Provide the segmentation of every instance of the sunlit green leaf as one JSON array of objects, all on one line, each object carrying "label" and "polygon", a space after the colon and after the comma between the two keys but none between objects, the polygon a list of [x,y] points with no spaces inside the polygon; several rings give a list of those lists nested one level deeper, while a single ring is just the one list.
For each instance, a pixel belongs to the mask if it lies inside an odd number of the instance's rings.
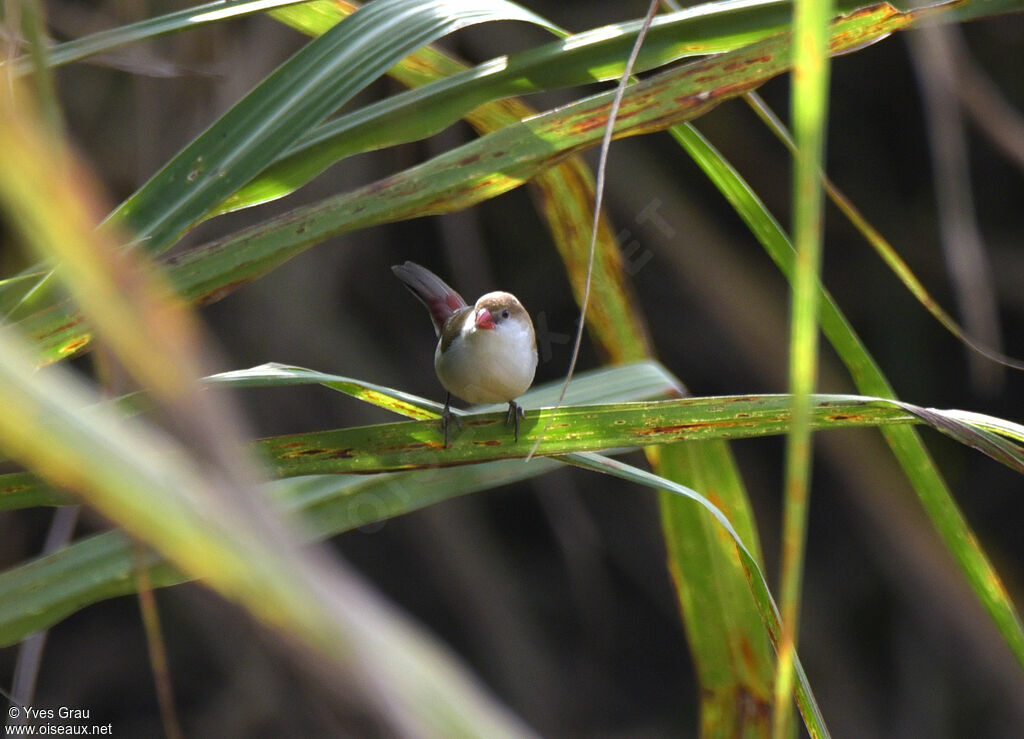
[{"label": "sunlit green leaf", "polygon": [[459,28],[487,21],[516,19],[551,27],[545,20],[513,3],[502,0],[444,1],[425,6],[417,0],[377,0],[305,46],[177,155],[147,183],[115,211],[113,218],[142,240],[149,251],[157,254],[172,244],[182,232],[267,166],[274,158],[410,52]]},{"label": "sunlit green leaf", "polygon": [[[319,538],[379,522],[449,498],[531,477],[564,466],[555,460],[536,459],[527,464],[519,459],[483,465],[372,476],[325,475],[276,481],[266,485],[268,495],[286,509],[301,515],[302,530],[310,537]],[[0,644],[12,644],[33,631],[51,624],[92,602],[134,591],[133,566],[150,566],[150,579],[154,586],[170,585],[187,579],[154,556],[135,565],[130,541],[121,532],[110,532],[82,540],[58,552],[0,574]],[[678,393],[678,383],[654,362],[584,373],[569,386],[568,397],[583,402],[624,398],[655,397]],[[356,382],[307,370],[277,366],[221,375],[216,382],[250,386],[267,386],[322,381],[332,387],[339,382]],[[59,502],[60,496],[28,474],[0,475],[0,509],[29,505],[48,505]],[[526,398],[549,402],[559,393],[557,384],[533,390]],[[7,496],[16,505],[5,505]]]},{"label": "sunlit green leaf", "polygon": [[[506,57],[500,57],[447,78],[389,98],[323,124],[298,141],[255,180],[239,190],[216,209],[217,213],[243,208],[290,193],[342,158],[357,153],[425,138],[455,122],[480,105],[499,98],[619,78],[642,22],[635,21],[598,28]],[[685,57],[723,52],[756,41],[785,28],[790,14],[788,2],[722,3],[689,9],[657,17],[645,39],[634,68],[639,73]]]},{"label": "sunlit green leaf", "polygon": [[[1024,665],[1024,626],[998,575],[979,545],[919,436],[911,427],[889,426],[881,429],[882,433],[913,486],[928,516],[964,572],[977,596],[991,616],[1020,663]],[[672,133],[730,202],[783,273],[791,278],[795,260],[792,246],[776,220],[735,169],[691,125],[672,128]],[[831,296],[822,289],[820,322],[823,331],[849,371],[856,386],[864,394],[895,399],[895,392]]]}]

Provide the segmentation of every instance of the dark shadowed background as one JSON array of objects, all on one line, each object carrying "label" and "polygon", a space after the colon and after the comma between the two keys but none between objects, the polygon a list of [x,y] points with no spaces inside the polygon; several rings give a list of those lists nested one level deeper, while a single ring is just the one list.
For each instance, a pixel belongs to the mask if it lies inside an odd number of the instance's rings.
[{"label": "dark shadowed background", "polygon": [[[696,734],[696,687],[667,571],[653,493],[576,470],[564,470],[524,484],[448,502],[330,542],[381,589],[457,649],[492,690],[545,736],[674,736]],[[829,725],[837,736],[1019,736],[1024,722],[1024,675],[934,535],[904,478],[875,431],[842,431],[817,436],[800,653]],[[974,225],[981,240],[1005,352],[1024,357],[1024,117],[995,118],[993,99],[1024,112],[1021,54],[1024,16],[1014,15],[952,29],[956,77],[949,86],[929,60],[937,40],[904,34],[833,62],[828,171],[945,306],[958,314],[984,290],[956,294],[942,247],[935,179],[973,201]],[[565,373],[577,311],[560,260],[525,188],[462,213],[379,227],[330,240],[203,312],[233,369],[274,361],[346,375],[441,399],[432,364],[434,340],[428,316],[392,276],[389,266],[410,258],[432,268],[470,299],[499,287],[517,293],[538,324],[542,358],[537,381],[555,380]],[[666,134],[614,143],[606,199],[661,361],[699,395],[786,391],[787,285],[738,217]],[[301,35],[258,17],[134,46],[109,63],[71,65],[57,73],[68,128],[118,202],[305,41]],[[205,590],[192,584],[158,593],[180,718],[189,736],[373,735],[378,728],[295,669],[268,636]],[[1024,375],[975,360],[916,303],[835,209],[828,209],[825,281],[902,398],[921,405],[975,410],[1018,421],[1024,419]],[[150,736],[161,730],[136,599],[122,598],[85,609],[52,630],[36,704],[89,707],[96,723],[112,722],[118,736]],[[1018,604],[1024,603],[1024,480],[987,458],[927,431],[922,432],[966,515]],[[732,100],[695,123],[750,182],[785,226],[789,212],[789,157],[744,102]],[[185,240],[192,245],[310,201],[380,178],[469,139],[469,128],[459,124],[432,141],[347,160],[289,200],[210,221]],[[256,435],[264,436],[390,420],[384,413],[319,387],[240,392]],[[759,521],[772,585],[777,567],[783,441],[770,438],[733,444]],[[186,2],[46,2],[53,33],[63,39],[185,6]],[[508,23],[482,26],[446,39],[445,48],[475,62],[545,41],[538,30]],[[573,31],[642,16],[647,3],[528,1],[524,4]],[[39,552],[51,513],[35,510],[0,516],[0,565],[6,568]],[[935,167],[933,132],[955,130],[961,117],[966,170],[961,178]],[[823,349],[822,390],[854,391],[834,355]],[[784,118],[789,80],[781,77],[761,90]],[[15,650],[0,650],[0,685],[9,686]],[[573,90],[530,99],[542,109],[579,95]],[[585,341],[580,367],[595,367],[598,359]],[[383,80],[370,93],[383,96],[399,88]],[[90,516],[82,531],[104,525]]]}]

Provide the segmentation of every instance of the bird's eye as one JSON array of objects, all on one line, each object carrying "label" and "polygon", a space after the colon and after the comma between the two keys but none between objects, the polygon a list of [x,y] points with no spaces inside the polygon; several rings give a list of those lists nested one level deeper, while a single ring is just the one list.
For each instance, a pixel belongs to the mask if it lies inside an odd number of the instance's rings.
[{"label": "bird's eye", "polygon": [[509,310],[505,308],[502,312],[502,317],[506,319],[509,317]]}]

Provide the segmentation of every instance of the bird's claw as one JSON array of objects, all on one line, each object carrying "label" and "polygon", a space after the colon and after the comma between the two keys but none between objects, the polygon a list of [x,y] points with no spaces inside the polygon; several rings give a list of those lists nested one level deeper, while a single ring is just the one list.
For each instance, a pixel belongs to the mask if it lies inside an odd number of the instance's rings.
[{"label": "bird's claw", "polygon": [[444,448],[450,447],[449,438],[449,430],[450,424],[454,423],[456,427],[461,428],[461,424],[456,414],[451,411],[450,406],[451,394],[446,392],[445,403],[441,418],[441,427],[444,438]]},{"label": "bird's claw", "polygon": [[525,410],[514,401],[509,401],[509,407],[506,422],[506,426],[510,423],[514,423],[514,439],[518,443],[520,418],[525,418]]},{"label": "bird's claw", "polygon": [[[461,424],[457,415],[450,410],[450,394],[447,394],[444,409],[441,416],[441,426],[444,438],[444,448],[448,448],[450,444],[449,440],[450,436],[449,431],[450,425],[452,424],[461,429]],[[509,406],[506,421],[506,425],[513,424],[514,428],[514,439],[518,443],[520,419],[525,418],[525,409],[523,408],[514,401],[509,401]]]}]

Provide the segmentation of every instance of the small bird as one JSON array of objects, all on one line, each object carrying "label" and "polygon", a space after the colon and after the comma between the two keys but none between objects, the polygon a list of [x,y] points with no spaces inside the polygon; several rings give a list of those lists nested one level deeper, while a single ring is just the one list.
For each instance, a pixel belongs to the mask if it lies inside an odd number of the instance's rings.
[{"label": "small bird", "polygon": [[484,294],[471,308],[462,297],[431,271],[411,261],[391,267],[394,273],[429,311],[439,340],[435,353],[435,371],[446,392],[442,426],[447,448],[449,422],[458,420],[450,410],[451,394],[472,403],[508,402],[507,423],[514,423],[514,438],[518,442],[520,418],[526,413],[514,400],[532,385],[538,360],[534,328],[528,312],[514,295],[499,291]]}]

